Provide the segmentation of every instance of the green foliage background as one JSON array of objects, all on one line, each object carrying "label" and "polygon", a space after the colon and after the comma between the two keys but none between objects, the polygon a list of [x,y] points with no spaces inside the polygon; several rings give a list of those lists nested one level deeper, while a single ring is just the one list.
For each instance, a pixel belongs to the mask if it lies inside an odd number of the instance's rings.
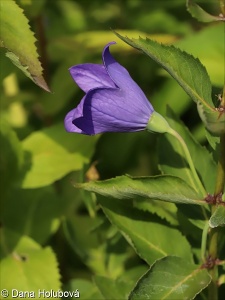
[{"label": "green foliage background", "polygon": [[[199,262],[202,224],[197,215],[199,210],[192,209],[190,219],[178,204],[153,200],[149,202],[134,198],[132,202],[124,201],[122,205],[116,199],[96,198],[96,194],[74,188],[74,184],[100,179],[106,179],[120,175],[145,176],[174,172],[188,182],[176,167],[165,163],[165,150],[171,145],[167,138],[145,132],[116,134],[110,133],[92,137],[66,133],[63,124],[64,115],[79,103],[82,93],[71,78],[67,69],[73,65],[87,62],[100,63],[103,46],[112,40],[118,43],[110,49],[114,56],[129,72],[146,94],[155,109],[170,120],[172,115],[177,129],[183,121],[189,129],[180,129],[189,141],[194,156],[201,153],[201,160],[196,159],[197,169],[206,179],[208,192],[213,193],[217,139],[208,144],[204,127],[199,118],[195,104],[176,82],[152,60],[120,40],[111,29],[125,36],[149,38],[167,44],[173,44],[198,58],[206,68],[213,86],[213,103],[218,107],[219,101],[215,95],[221,93],[224,82],[224,26],[219,23],[200,23],[188,13],[183,0],[168,1],[142,0],[107,1],[103,0],[17,0],[18,9],[22,8],[34,35],[29,30],[28,24],[22,18],[14,21],[15,33],[18,39],[13,46],[10,41],[0,49],[1,75],[1,125],[0,150],[1,246],[0,250],[1,264],[0,288],[34,291],[39,289],[72,291],[79,290],[81,299],[126,299],[137,281],[154,261],[168,255],[177,255],[184,259],[173,258],[177,274],[181,276],[179,265],[192,272],[192,266],[187,266],[188,262]],[[213,1],[202,1],[205,8],[213,14],[217,14],[217,7]],[[28,58],[37,59],[36,50],[28,46],[35,43],[41,64],[37,62],[27,69]],[[201,280],[204,288],[208,279],[206,274],[196,274],[195,282]],[[157,242],[161,248],[144,253],[143,249],[154,247]],[[131,299],[138,299],[138,291],[134,290]],[[180,192],[186,185],[179,185],[175,187]],[[224,294],[223,285],[219,296],[221,300]],[[214,178],[207,182],[207,172]],[[179,146],[174,143],[175,150],[179,153]],[[193,284],[193,297],[197,293]],[[18,62],[23,52],[25,57]],[[188,135],[193,133],[194,141]],[[224,237],[220,246],[224,247]],[[149,273],[144,276],[157,276]],[[206,164],[209,169],[202,170]]]}]

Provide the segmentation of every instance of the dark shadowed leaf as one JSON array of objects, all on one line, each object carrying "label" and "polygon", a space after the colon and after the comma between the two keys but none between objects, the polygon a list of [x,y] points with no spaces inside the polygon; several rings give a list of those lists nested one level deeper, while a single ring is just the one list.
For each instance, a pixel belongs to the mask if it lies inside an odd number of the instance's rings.
[{"label": "dark shadowed leaf", "polygon": [[[8,228],[15,231],[19,234],[29,236],[37,242],[41,244],[45,243],[49,238],[57,229],[60,223],[59,218],[63,214],[62,207],[62,203],[53,186],[43,187],[45,188],[35,189],[15,189],[11,190],[9,197],[2,199],[4,209],[1,210],[1,222]],[[48,200],[46,203],[46,198]]]},{"label": "dark shadowed leaf", "polygon": [[7,122],[5,122],[3,118],[1,118],[0,125],[0,144],[1,148],[0,153],[0,167],[1,179],[0,181],[1,199],[5,199],[5,193],[8,188],[13,185],[18,178],[19,172],[22,166],[23,162],[23,153],[21,145],[17,136],[13,129],[11,129]]}]

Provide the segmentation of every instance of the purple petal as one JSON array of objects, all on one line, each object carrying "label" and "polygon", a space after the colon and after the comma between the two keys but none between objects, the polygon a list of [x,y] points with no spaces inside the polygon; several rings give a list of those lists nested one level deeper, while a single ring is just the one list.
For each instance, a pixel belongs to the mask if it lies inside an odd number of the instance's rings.
[{"label": "purple petal", "polygon": [[130,99],[130,101],[129,99],[131,105],[135,103],[135,106],[138,108],[140,105],[144,111],[145,109],[154,111],[153,107],[152,106],[148,100],[143,92],[133,79],[130,76],[127,70],[122,66],[114,59],[110,53],[109,48],[110,44],[115,44],[115,42],[110,42],[112,43],[107,44],[104,49],[102,55],[103,61],[106,69],[109,75],[113,81],[117,86],[125,91],[126,95],[126,97]]},{"label": "purple petal", "polygon": [[89,90],[100,87],[115,87],[114,83],[111,79],[106,71],[104,66],[99,64],[95,64],[87,63],[86,64],[82,64],[71,67],[69,70],[72,77],[77,84],[83,91],[87,93]]},{"label": "purple petal", "polygon": [[67,114],[64,120],[64,124],[66,131],[70,132],[83,133],[82,130],[74,125],[73,122],[74,119],[82,117],[83,113],[83,106],[85,97],[83,97],[81,101],[77,107],[72,110],[68,113]]},{"label": "purple petal", "polygon": [[[144,130],[150,117],[153,110],[149,109],[144,109],[141,107],[134,107],[123,90],[118,89],[106,88],[102,88],[98,89],[92,90],[84,97],[82,116],[78,117],[79,113],[77,113],[75,108],[74,115],[74,120],[72,121],[75,126],[74,128],[79,128],[83,133],[90,135],[106,132],[130,132]],[[72,119],[68,115],[69,123]]]}]

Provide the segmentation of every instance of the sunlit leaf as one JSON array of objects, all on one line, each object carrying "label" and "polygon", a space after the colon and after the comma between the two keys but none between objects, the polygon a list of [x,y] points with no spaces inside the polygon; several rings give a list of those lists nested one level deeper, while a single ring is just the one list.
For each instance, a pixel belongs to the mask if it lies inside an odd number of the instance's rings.
[{"label": "sunlit leaf", "polygon": [[[43,248],[32,240],[24,236],[19,241],[16,247],[14,248],[12,253],[10,253],[2,259],[0,263],[1,267],[1,288],[7,289],[10,293],[9,297],[13,299],[13,290],[33,292],[30,296],[37,299],[45,299],[44,295],[38,293],[44,290],[50,291],[52,289],[57,291],[60,287],[60,278],[57,261],[55,255],[50,247]],[[3,232],[4,238],[4,243],[8,242],[7,237],[8,231]],[[7,243],[3,246],[7,247]],[[7,280],[10,276],[11,280]],[[1,242],[2,240],[3,236],[1,236]]]},{"label": "sunlit leaf", "polygon": [[97,139],[92,137],[76,135],[72,137],[72,135],[66,132],[62,123],[61,123],[46,129],[45,130],[33,133],[22,142],[23,148],[26,154],[27,161],[26,166],[26,172],[22,182],[22,188],[35,188],[48,185],[61,178],[70,172],[76,170],[81,170],[85,164],[89,161],[90,156],[93,152],[93,147]]},{"label": "sunlit leaf", "polygon": [[45,135],[41,133],[34,133],[34,135],[28,139],[23,143],[24,150],[28,152],[30,156],[27,160],[27,167],[28,171],[26,173],[22,183],[22,188],[33,188],[40,187],[48,185],[61,178],[71,171],[78,170],[82,169],[84,163],[87,163],[87,161],[81,154],[77,153],[69,153],[60,145],[56,143],[49,138]]},{"label": "sunlit leaf", "polygon": [[0,5],[1,9],[1,34],[0,38],[1,42],[1,47],[5,47],[8,51],[6,54],[9,59],[19,68],[32,80],[39,86],[45,90],[50,91],[42,75],[42,68],[40,63],[38,59],[38,56],[35,44],[36,40],[28,24],[28,21],[24,14],[22,9],[17,5],[15,1],[11,0],[1,1]]}]

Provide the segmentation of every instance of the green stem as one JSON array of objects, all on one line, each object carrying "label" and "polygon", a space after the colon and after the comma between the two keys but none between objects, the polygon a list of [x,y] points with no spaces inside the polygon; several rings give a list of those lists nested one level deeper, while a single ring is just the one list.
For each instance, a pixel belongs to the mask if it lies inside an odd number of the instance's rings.
[{"label": "green stem", "polygon": [[205,197],[207,193],[206,192],[199,178],[192,160],[190,153],[186,144],[182,137],[174,130],[175,129],[170,128],[169,129],[167,132],[175,137],[179,142],[182,147],[183,150],[189,165],[193,176],[191,179],[193,183],[193,187],[195,188],[197,192],[200,191],[202,197]]},{"label": "green stem", "polygon": [[222,134],[220,138],[220,155],[218,163],[217,172],[217,178],[216,180],[215,193],[213,194],[217,195],[224,192],[225,182],[225,134]]},{"label": "green stem", "polygon": [[207,220],[204,227],[202,234],[201,249],[201,254],[202,262],[204,263],[206,259],[206,252],[207,240],[209,228],[209,224],[208,220]]},{"label": "green stem", "polygon": [[[211,275],[212,280],[209,286],[208,291],[208,299],[211,300],[217,300],[218,298],[218,287],[217,283],[218,277],[218,267],[219,266],[215,265],[209,270],[209,274]],[[213,260],[215,260],[217,256],[217,248],[218,236],[218,232],[217,228],[212,228],[214,229],[211,229],[209,237],[209,257]]]},{"label": "green stem", "polygon": [[[215,195],[216,196],[219,194],[224,192],[225,180],[225,134],[222,134],[220,138],[220,155],[218,163],[217,177],[214,196]],[[210,274],[212,278],[212,280],[209,286],[209,290],[208,299],[211,300],[217,300],[218,298],[218,287],[217,283],[218,277],[218,267],[219,266],[215,265],[209,271]],[[214,260],[216,260],[218,255],[217,250],[218,252],[217,246],[218,248],[218,228],[212,228],[210,232],[209,239],[209,257]],[[216,207],[217,206],[213,205],[211,211],[211,215],[215,211]]]}]

